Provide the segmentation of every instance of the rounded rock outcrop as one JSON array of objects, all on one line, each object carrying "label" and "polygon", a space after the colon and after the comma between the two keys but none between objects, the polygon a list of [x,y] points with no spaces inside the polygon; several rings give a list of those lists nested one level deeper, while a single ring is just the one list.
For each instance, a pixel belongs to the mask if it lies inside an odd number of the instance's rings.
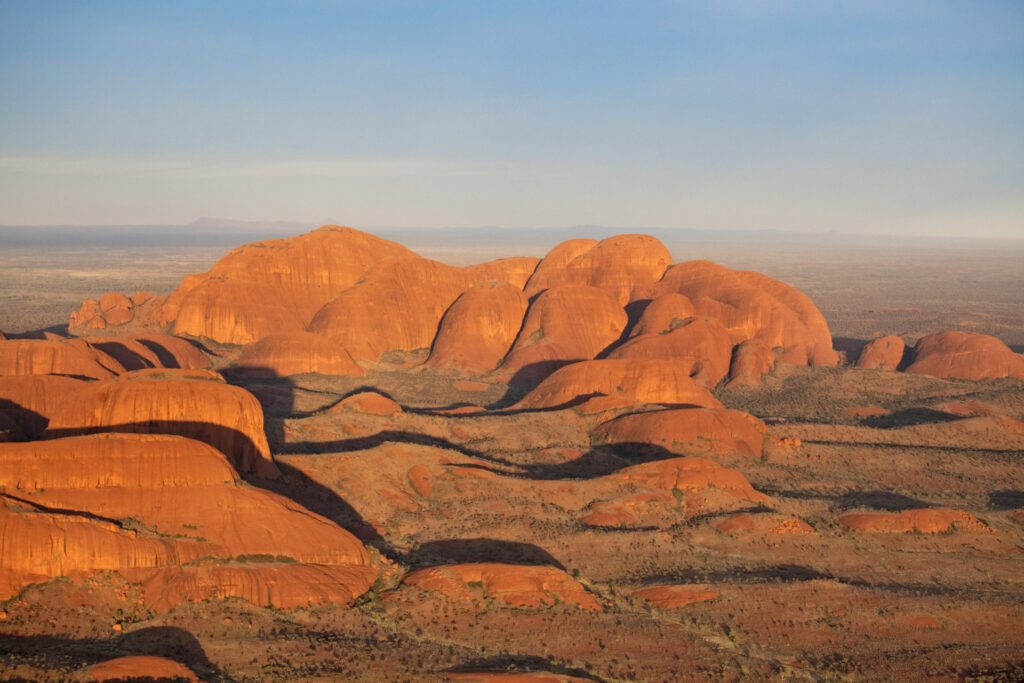
[{"label": "rounded rock outcrop", "polygon": [[521,326],[528,304],[527,299],[521,290],[506,282],[491,285],[479,285],[464,291],[444,314],[426,364],[431,367],[452,368],[471,373],[481,374],[495,369],[509,351]]},{"label": "rounded rock outcrop", "polygon": [[585,285],[559,285],[545,290],[531,303],[514,344],[500,366],[502,372],[512,373],[525,372],[528,376],[515,377],[517,381],[536,381],[567,363],[592,359],[600,352],[619,339],[628,321],[625,311],[605,289]]},{"label": "rounded rock outcrop", "polygon": [[877,338],[865,345],[857,359],[856,367],[862,369],[877,369],[895,371],[901,364],[905,348],[905,342],[899,337],[890,335]]},{"label": "rounded rock outcrop", "polygon": [[717,386],[728,375],[732,354],[732,346],[728,332],[717,320],[695,317],[681,323],[666,332],[647,333],[634,336],[608,354],[609,358],[671,359],[677,362],[686,362],[690,364],[690,374],[698,383],[710,388]]},{"label": "rounded rock outcrop", "polygon": [[121,377],[87,384],[75,393],[75,401],[65,401],[52,413],[45,437],[50,438],[104,432],[175,434],[207,443],[222,452],[238,470],[266,477],[277,477],[278,471],[272,460],[263,427],[263,411],[257,399],[246,390],[212,379],[220,376],[203,371],[170,370],[144,370],[127,373]]},{"label": "rounded rock outcrop", "polygon": [[914,347],[912,361],[905,371],[911,374],[922,374],[944,379],[980,380],[1009,377],[1014,378],[1024,378],[1024,356],[1013,352],[1007,345],[997,338],[983,334],[953,331],[947,331],[920,338]]},{"label": "rounded rock outcrop", "polygon": [[554,605],[560,602],[589,610],[599,610],[600,606],[596,599],[577,581],[563,571],[554,567],[539,565],[520,565],[497,563],[469,563],[421,568],[410,572],[402,581],[403,586],[416,588],[428,592],[438,592],[455,600],[472,600],[475,592],[480,596],[500,601],[512,607],[541,607]]},{"label": "rounded rock outcrop", "polygon": [[591,240],[570,240],[557,246],[542,259],[524,290],[529,298],[553,286],[573,284],[594,286],[606,290],[621,307],[630,301],[635,288],[649,287],[660,279],[672,262],[668,249],[656,238],[646,235],[626,235],[613,236],[598,242]]},{"label": "rounded rock outcrop", "polygon": [[601,442],[615,444],[646,444],[658,446],[678,454],[735,454],[762,457],[766,428],[760,420],[746,413],[734,410],[711,408],[682,408],[627,414],[603,423],[595,429],[594,435]]},{"label": "rounded rock outcrop", "polygon": [[324,336],[308,332],[296,332],[266,337],[244,348],[240,355],[232,362],[230,370],[232,374],[254,377],[280,377],[312,373],[327,375],[362,376],[364,372],[347,351],[336,342]]},{"label": "rounded rock outcrop", "polygon": [[526,395],[517,405],[522,408],[535,409],[553,408],[565,406],[597,396],[613,396],[635,404],[642,403],[697,406],[709,408],[722,408],[721,404],[703,387],[697,384],[689,375],[689,363],[668,360],[630,359],[602,359],[575,363],[557,370]]},{"label": "rounded rock outcrop", "polygon": [[19,339],[0,341],[0,376],[39,375],[62,375],[95,379],[105,379],[124,371],[123,367],[115,360],[81,340],[47,340]]}]

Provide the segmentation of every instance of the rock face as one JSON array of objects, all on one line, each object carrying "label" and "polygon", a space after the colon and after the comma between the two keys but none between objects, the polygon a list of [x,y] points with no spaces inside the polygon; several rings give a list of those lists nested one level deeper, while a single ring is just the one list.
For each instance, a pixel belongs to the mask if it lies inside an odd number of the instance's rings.
[{"label": "rock face", "polygon": [[512,257],[490,261],[466,267],[466,270],[474,281],[494,284],[502,282],[507,282],[522,292],[526,283],[535,271],[540,259],[533,257]]},{"label": "rock face", "polygon": [[651,526],[663,528],[698,514],[734,509],[770,502],[770,498],[753,489],[741,472],[721,466],[711,460],[695,457],[682,457],[640,464],[625,468],[602,479],[626,487],[633,487],[636,492],[593,502],[581,520],[585,524],[600,527],[620,527]]},{"label": "rock face", "polygon": [[704,388],[690,379],[690,363],[667,360],[603,359],[571,364],[556,371],[522,399],[518,405],[523,408],[538,409],[565,406],[596,396],[612,396],[634,404],[647,403],[669,405],[687,405],[721,409],[721,404]]},{"label": "rock face", "polygon": [[507,282],[500,282],[496,284],[484,284],[473,287],[461,294],[445,313],[433,344],[427,365],[431,367],[456,369],[475,374],[481,374],[495,369],[509,351],[521,326],[528,305],[527,298],[519,288]]},{"label": "rock face", "polygon": [[862,350],[857,360],[856,367],[864,369],[896,370],[902,361],[905,345],[902,339],[896,336],[884,336],[875,339],[868,343]]},{"label": "rock face", "polygon": [[366,391],[353,394],[345,398],[330,408],[328,412],[335,413],[345,411],[354,411],[367,414],[386,416],[399,414],[403,412],[402,406],[390,398],[374,391]]},{"label": "rock face", "polygon": [[760,384],[762,377],[773,369],[776,359],[773,350],[762,341],[754,340],[749,340],[740,344],[734,349],[729,379],[728,386],[756,386]]},{"label": "rock face", "polygon": [[[715,319],[690,318],[662,331],[636,335],[609,354],[608,358],[630,358],[669,359],[690,364],[690,374],[699,384],[711,388],[715,387],[728,375],[732,356],[732,345],[730,337],[724,326]],[[643,330],[649,327],[641,317],[640,326]],[[673,318],[672,323],[676,323],[677,318]]]},{"label": "rock face", "polygon": [[175,434],[197,439],[221,451],[239,470],[265,477],[277,477],[278,471],[271,458],[263,427],[263,413],[257,399],[244,389],[226,384],[215,373],[197,374],[201,371],[164,370],[141,370],[118,377],[85,385],[77,391],[73,401],[63,401],[52,414],[46,434],[48,438],[103,432]]},{"label": "rock face", "polygon": [[0,340],[0,376],[37,375],[53,374],[96,379],[109,378],[125,370],[117,361],[80,340],[19,340]]},{"label": "rock face", "polygon": [[627,316],[624,310],[606,290],[588,285],[559,285],[543,291],[532,303],[513,346],[501,366],[503,372],[515,373],[521,370],[529,371],[529,381],[535,381],[567,363],[594,358],[598,353],[620,338],[627,322]]},{"label": "rock face", "polygon": [[737,454],[761,457],[766,429],[763,423],[752,416],[740,411],[711,408],[686,408],[663,410],[623,415],[602,424],[595,430],[595,437],[602,442],[617,444],[631,443],[656,445],[678,454]]},{"label": "rock face", "polygon": [[90,345],[118,361],[125,370],[136,370],[150,368],[169,368],[202,369],[210,367],[210,360],[200,349],[185,339],[156,332],[147,332],[146,334],[113,338],[94,338],[89,341]]},{"label": "rock face", "polygon": [[630,332],[630,338],[646,335],[668,333],[695,317],[697,313],[691,301],[684,295],[674,292],[670,292],[655,298],[649,302]]},{"label": "rock face", "polygon": [[734,345],[750,340],[762,341],[770,349],[780,349],[780,356],[785,362],[818,366],[835,366],[838,360],[825,319],[810,299],[795,288],[758,273],[747,271],[735,271],[707,261],[691,261],[674,265],[666,271],[663,278],[646,293],[652,300],[669,293],[680,293],[689,299],[698,315],[716,319],[726,328]]},{"label": "rock face", "polygon": [[418,588],[427,592],[439,592],[450,598],[465,601],[485,597],[500,601],[514,607],[542,607],[561,603],[575,605],[583,609],[596,610],[600,608],[596,598],[585,590],[583,586],[563,571],[550,566],[518,565],[495,563],[470,563],[423,568],[412,571],[403,580],[403,586]]},{"label": "rock face", "polygon": [[928,375],[940,378],[978,380],[1007,377],[1024,378],[1024,356],[1015,353],[999,339],[986,335],[955,331],[947,331],[923,337],[916,344],[913,351],[913,362],[905,369],[907,373]]},{"label": "rock face", "polygon": [[896,512],[880,512],[852,513],[841,516],[839,522],[850,529],[863,532],[916,533],[943,533],[951,530],[976,531],[988,531],[988,527],[967,512],[960,510],[941,508],[932,509],[913,509]]},{"label": "rock face", "polygon": [[[134,581],[143,581],[149,605],[163,608],[184,600],[237,594],[260,603],[280,606],[273,577],[283,561],[289,566],[327,565],[326,574],[312,568],[305,596],[315,604],[326,594],[348,601],[367,590],[376,573],[362,544],[340,527],[278,495],[243,484],[222,454],[205,444],[182,437],[146,434],[100,434],[20,444],[0,444],[0,499],[6,502],[0,513],[0,572],[9,591],[49,578],[103,570],[117,571]],[[213,568],[217,561],[244,561],[273,578],[257,576],[247,583],[245,571]],[[301,600],[294,590],[287,602],[292,605]],[[183,565],[210,557],[199,565]]]},{"label": "rock face", "polygon": [[159,322],[172,325],[174,333],[207,338],[223,343],[248,344],[270,335],[303,331],[319,309],[358,281],[373,266],[387,259],[415,258],[414,254],[401,245],[346,227],[326,226],[298,237],[253,243],[233,250],[206,273],[190,276],[163,303]]},{"label": "rock face", "polygon": [[386,351],[408,351],[429,348],[434,339],[443,314],[461,294],[475,283],[467,270],[416,257],[409,259],[397,259],[378,266],[357,285],[345,291],[318,311],[309,326],[310,331],[330,337],[346,349],[358,360],[378,361]]},{"label": "rock face", "polygon": [[18,431],[17,438],[37,439],[41,437],[52,415],[82,387],[88,385],[85,381],[57,375],[23,375],[21,376],[0,377],[0,416],[4,416]]},{"label": "rock face", "polygon": [[330,375],[363,376],[365,372],[352,358],[348,351],[327,337],[309,332],[296,332],[287,334],[268,336],[246,347],[232,364],[231,373],[239,375],[258,377],[272,377],[297,375],[311,373]]},{"label": "rock face", "polygon": [[145,680],[168,680],[194,682],[198,683],[199,679],[189,668],[173,660],[161,657],[151,656],[126,656],[95,664],[90,667],[86,680],[101,682],[116,681]]},{"label": "rock face", "polygon": [[525,288],[526,295],[530,297],[555,286],[571,284],[588,285],[606,290],[621,307],[633,299],[633,288],[651,286],[660,279],[672,262],[671,255],[661,242],[652,237],[644,235],[620,235],[599,241],[590,240],[571,240],[558,245],[541,260]]}]

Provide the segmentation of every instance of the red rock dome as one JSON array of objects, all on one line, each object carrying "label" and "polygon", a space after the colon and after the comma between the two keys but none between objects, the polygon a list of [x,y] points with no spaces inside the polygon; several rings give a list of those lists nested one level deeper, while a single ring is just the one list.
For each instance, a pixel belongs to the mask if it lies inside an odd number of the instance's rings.
[{"label": "red rock dome", "polygon": [[473,287],[464,292],[445,313],[427,361],[427,366],[450,368],[481,374],[495,369],[509,351],[521,326],[528,305],[527,298],[520,289],[507,282],[492,285],[486,284]]},{"label": "red rock dome", "polygon": [[902,361],[905,345],[902,339],[896,336],[884,336],[875,339],[868,343],[862,350],[857,360],[856,367],[864,369],[896,370]]},{"label": "red rock dome", "polygon": [[913,374],[923,374],[941,378],[978,380],[1007,377],[1024,378],[1024,356],[1013,352],[1005,343],[994,337],[975,333],[948,331],[922,337],[914,346],[912,363],[904,371]]}]

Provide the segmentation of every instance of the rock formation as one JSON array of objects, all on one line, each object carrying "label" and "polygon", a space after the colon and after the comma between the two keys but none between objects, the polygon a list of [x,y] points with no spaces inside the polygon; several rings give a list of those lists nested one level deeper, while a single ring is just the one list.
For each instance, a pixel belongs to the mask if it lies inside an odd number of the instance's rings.
[{"label": "rock formation", "polygon": [[35,375],[44,375],[49,374],[96,379],[108,378],[124,371],[123,367],[114,359],[80,340],[47,340],[20,339],[0,341],[0,376]]},{"label": "rock formation", "polygon": [[149,331],[144,334],[111,338],[89,338],[90,345],[118,361],[123,368],[129,371],[150,368],[169,368],[202,369],[210,367],[210,360],[197,346],[185,339],[153,331]]},{"label": "rock formation", "polygon": [[690,455],[715,454],[737,454],[761,458],[766,428],[761,421],[746,413],[740,411],[712,408],[685,408],[636,413],[621,416],[599,425],[595,431],[595,437],[602,442],[616,444],[648,444],[662,447],[674,453]]},{"label": "rock formation", "polygon": [[916,533],[943,533],[951,530],[974,531],[988,531],[988,527],[968,513],[960,510],[941,508],[931,509],[911,509],[898,512],[869,512],[845,514],[839,518],[839,523],[853,530],[862,532]]},{"label": "rock formation", "polygon": [[694,585],[677,584],[673,585],[659,585],[646,587],[634,591],[633,595],[641,598],[662,609],[677,609],[691,604],[713,600],[719,597],[720,593],[707,585]]},{"label": "rock formation", "polygon": [[445,313],[426,364],[431,367],[458,369],[473,374],[481,374],[495,369],[509,351],[521,326],[528,302],[521,289],[507,282],[474,286],[461,294]]},{"label": "rock formation", "polygon": [[694,382],[689,375],[690,364],[684,361],[636,359],[604,359],[575,363],[561,368],[548,377],[520,401],[519,407],[531,409],[553,408],[570,405],[594,396],[608,396],[620,398],[629,403],[638,404],[646,403],[668,405],[683,405],[720,408],[721,404],[703,387]]},{"label": "rock formation", "polygon": [[46,434],[47,438],[102,432],[175,434],[196,439],[217,448],[241,471],[268,477],[277,476],[263,429],[263,412],[256,398],[243,389],[226,384],[213,372],[177,370],[142,370],[86,385],[76,392],[74,400],[62,402],[52,414]]},{"label": "rock formation", "polygon": [[[610,353],[608,358],[630,358],[669,359],[690,364],[690,374],[701,385],[712,388],[719,384],[728,374],[732,357],[732,343],[728,333],[718,320],[694,317],[661,331],[636,335]],[[641,328],[646,330],[645,320],[641,318]],[[679,319],[673,318],[673,324]]]},{"label": "rock formation", "polygon": [[[327,565],[328,572],[310,571],[316,577],[304,594],[315,603],[326,593],[348,601],[365,591],[376,576],[363,545],[341,528],[278,495],[243,484],[223,455],[204,443],[176,436],[145,434],[100,434],[20,444],[0,444],[0,497],[5,501],[0,524],[0,546],[8,550],[0,558],[9,591],[31,582],[83,572],[110,570],[145,583],[148,604],[162,608],[186,599],[203,599],[217,595],[240,595],[261,604],[277,605],[278,594],[254,579],[246,583],[238,571],[180,566],[201,559],[247,562],[273,575],[280,563]],[[204,592],[203,586],[220,585],[219,589]],[[198,576],[190,582],[180,576]]]},{"label": "rock formation", "polygon": [[619,235],[598,241],[584,239],[570,240],[557,246],[543,258],[525,287],[526,295],[531,297],[554,286],[572,284],[593,286],[606,290],[621,307],[633,299],[633,290],[638,287],[649,287],[659,280],[672,262],[671,255],[661,242],[652,237],[644,235]]},{"label": "rock formation", "polygon": [[403,586],[416,588],[428,592],[439,592],[450,598],[465,601],[486,597],[503,602],[513,607],[538,607],[554,605],[558,603],[573,605],[589,610],[601,609],[598,602],[584,587],[563,571],[550,566],[520,565],[493,563],[471,563],[422,568],[412,571],[402,581]]},{"label": "rock formation", "polygon": [[757,340],[746,340],[734,348],[728,383],[727,386],[756,386],[760,384],[763,376],[772,371],[776,361],[775,353],[765,342]]},{"label": "rock formation", "polygon": [[230,370],[233,374],[254,377],[279,377],[312,373],[331,375],[361,376],[365,374],[363,370],[352,358],[346,349],[327,337],[309,332],[294,332],[289,334],[272,335],[246,347],[233,362]]},{"label": "rock formation", "polygon": [[152,656],[126,656],[105,661],[90,666],[86,675],[86,680],[100,682],[143,680],[157,680],[184,681],[190,683],[198,683],[199,679],[189,668],[173,660],[162,657]]},{"label": "rock formation", "polygon": [[69,377],[54,375],[23,375],[17,376],[0,377],[0,415],[5,416],[11,425],[16,426],[19,432],[15,440],[40,438],[45,430],[51,416],[67,402],[75,400],[73,397],[81,387],[88,386],[85,381]]},{"label": "rock formation", "polygon": [[627,323],[627,314],[608,291],[588,285],[557,285],[543,291],[531,304],[515,342],[501,366],[501,371],[514,375],[522,369],[529,374],[528,381],[534,381],[545,376],[559,367],[571,362],[593,359],[598,353],[619,339]]},{"label": "rock formation", "polygon": [[884,336],[875,339],[868,343],[861,351],[856,363],[856,367],[864,369],[896,370],[902,361],[905,345],[902,339],[896,336]]},{"label": "rock formation", "polygon": [[975,333],[948,331],[922,337],[914,347],[912,361],[905,371],[912,374],[922,374],[945,379],[957,379],[978,380],[1007,377],[1024,378],[1024,356],[1014,353],[1005,343],[994,337]]}]

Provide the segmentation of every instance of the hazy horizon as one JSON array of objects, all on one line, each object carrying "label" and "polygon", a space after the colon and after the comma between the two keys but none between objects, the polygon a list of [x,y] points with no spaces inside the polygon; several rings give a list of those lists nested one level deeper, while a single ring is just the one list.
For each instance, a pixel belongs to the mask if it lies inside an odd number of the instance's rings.
[{"label": "hazy horizon", "polygon": [[689,228],[1008,237],[1024,234],[1024,6],[1014,2],[778,3],[712,1],[692,3],[323,3],[78,3],[13,1],[0,5],[0,84],[7,95],[0,107],[0,224],[183,224],[197,216],[284,217],[304,223],[336,222],[361,226],[451,226],[650,225]]}]

